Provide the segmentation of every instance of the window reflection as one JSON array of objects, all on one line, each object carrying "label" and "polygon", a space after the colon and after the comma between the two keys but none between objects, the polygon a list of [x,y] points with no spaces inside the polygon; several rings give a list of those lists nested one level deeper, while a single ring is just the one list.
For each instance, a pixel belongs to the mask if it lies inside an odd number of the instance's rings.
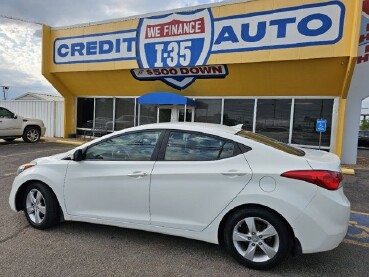
[{"label": "window reflection", "polygon": [[331,130],[332,123],[333,101],[332,99],[295,99],[294,120],[293,125],[292,144],[309,145],[319,145],[319,133],[316,132],[316,120],[322,118],[327,120],[327,131],[324,133],[322,133],[322,137],[321,146],[330,146]]},{"label": "window reflection", "polygon": [[166,150],[165,156],[165,160],[170,161],[206,161],[222,159],[227,158],[233,156],[234,147],[233,143],[228,142],[223,140],[199,134],[182,132],[171,132]]},{"label": "window reflection", "polygon": [[257,106],[256,132],[274,139],[278,140],[282,142],[288,143],[289,139],[290,116],[291,112],[292,99],[259,99]]},{"label": "window reflection", "polygon": [[92,124],[94,111],[94,99],[92,98],[78,98],[77,103],[77,128],[92,128]]},{"label": "window reflection", "polygon": [[196,105],[195,118],[195,122],[200,122],[211,123],[220,124],[221,122],[222,99],[196,99],[197,107]]},{"label": "window reflection", "polygon": [[251,131],[253,130],[253,123],[255,99],[224,99],[224,104],[223,125],[234,126],[239,124],[243,124],[243,128],[246,130]]},{"label": "window reflection", "polygon": [[[114,130],[116,131],[135,126],[134,125],[134,122],[135,118],[134,114],[135,108],[135,99],[133,98],[117,98],[116,101]],[[111,129],[110,123],[111,125],[114,123],[110,122],[108,128]]]}]

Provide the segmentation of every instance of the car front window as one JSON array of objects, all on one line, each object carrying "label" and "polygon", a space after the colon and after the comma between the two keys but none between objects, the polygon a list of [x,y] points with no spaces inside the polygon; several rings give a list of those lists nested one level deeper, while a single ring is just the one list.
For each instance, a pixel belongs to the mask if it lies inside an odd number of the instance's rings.
[{"label": "car front window", "polygon": [[160,137],[161,131],[148,131],[146,132],[130,133],[111,138],[106,140],[87,149],[85,156],[85,160],[95,160],[118,161],[150,161],[156,145]]}]

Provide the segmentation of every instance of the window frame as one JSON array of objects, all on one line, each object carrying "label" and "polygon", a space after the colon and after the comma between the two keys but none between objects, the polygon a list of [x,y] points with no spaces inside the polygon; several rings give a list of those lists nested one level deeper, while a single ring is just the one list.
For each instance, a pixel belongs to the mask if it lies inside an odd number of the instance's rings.
[{"label": "window frame", "polygon": [[[240,147],[238,142],[219,136],[202,132],[196,131],[185,130],[177,129],[166,129],[163,138],[159,152],[158,151],[157,161],[170,162],[209,162],[225,160],[226,159],[235,157],[241,154],[245,153],[245,150]],[[165,155],[169,140],[170,134],[172,132],[187,133],[189,134],[207,136],[215,139],[220,140],[227,142],[232,143],[234,147],[232,156],[225,158],[220,158],[212,160],[200,160],[202,161],[196,160],[165,160]],[[248,151],[252,150],[248,147]]]},{"label": "window frame", "polygon": [[[114,135],[100,141],[94,143],[84,148],[83,147],[82,153],[83,151],[83,157],[82,161],[104,162],[149,162],[156,161],[158,156],[159,151],[162,145],[163,139],[165,134],[165,130],[161,129],[144,129],[146,130],[142,130],[126,132]],[[147,132],[160,132],[159,138],[155,146],[152,154],[149,160],[141,160],[143,161],[137,160],[100,160],[98,159],[94,160],[86,159],[86,156],[88,149],[112,139],[122,136],[126,135],[135,134],[145,133]]]}]

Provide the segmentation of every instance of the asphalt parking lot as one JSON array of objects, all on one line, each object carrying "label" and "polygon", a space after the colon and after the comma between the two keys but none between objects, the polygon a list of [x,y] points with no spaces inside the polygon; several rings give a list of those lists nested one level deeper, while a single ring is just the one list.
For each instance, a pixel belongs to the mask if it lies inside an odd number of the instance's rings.
[{"label": "asphalt parking lot", "polygon": [[[292,257],[275,269],[265,272],[253,271],[238,264],[218,246],[198,241],[146,232],[113,227],[73,222],[66,222],[55,228],[45,231],[40,231],[29,227],[23,214],[11,212],[8,202],[9,192],[18,166],[39,157],[46,156],[67,151],[75,146],[46,142],[31,145],[20,142],[8,143],[0,141],[0,276],[250,276],[279,276],[284,275],[297,276],[368,276],[369,262],[369,168],[357,170],[355,176],[346,176],[345,192],[352,204],[352,215],[348,234],[345,240],[337,249],[328,252]],[[369,155],[369,150],[362,150],[361,155]]]}]

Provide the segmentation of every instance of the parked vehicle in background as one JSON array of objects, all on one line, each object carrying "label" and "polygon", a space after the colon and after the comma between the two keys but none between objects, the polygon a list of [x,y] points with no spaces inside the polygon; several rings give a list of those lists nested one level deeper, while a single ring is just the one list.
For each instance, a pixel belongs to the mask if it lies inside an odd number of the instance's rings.
[{"label": "parked vehicle in background", "polygon": [[258,269],[268,269],[280,263],[292,252],[312,253],[330,250],[338,246],[346,235],[351,206],[343,191],[339,157],[333,154],[315,150],[302,150],[263,136],[242,130],[240,126],[231,127],[213,124],[197,123],[160,123],[130,128],[104,136],[68,152],[36,160],[19,168],[10,193],[9,202],[13,211],[23,211],[30,225],[39,229],[45,229],[55,225],[62,219],[112,225],[186,237],[223,245],[232,256],[243,265]]},{"label": "parked vehicle in background", "polygon": [[46,129],[42,120],[36,119],[25,118],[17,115],[5,108],[0,107],[0,139],[10,142],[16,139],[22,137],[25,142],[29,143],[33,143],[38,142],[41,136],[44,136]]},{"label": "parked vehicle in background", "polygon": [[358,142],[358,146],[361,147],[369,147],[369,130],[365,130],[367,131],[359,131]]}]

